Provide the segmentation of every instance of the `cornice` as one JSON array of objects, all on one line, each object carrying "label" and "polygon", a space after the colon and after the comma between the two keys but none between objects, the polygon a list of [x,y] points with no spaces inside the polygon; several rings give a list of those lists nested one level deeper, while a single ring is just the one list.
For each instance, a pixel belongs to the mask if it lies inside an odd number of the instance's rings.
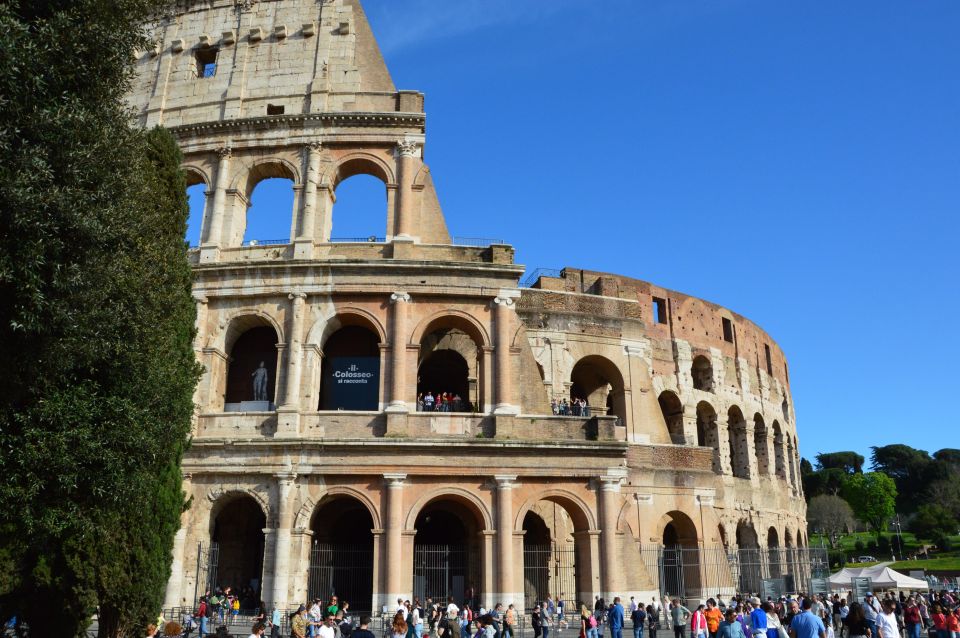
[{"label": "cornice", "polygon": [[348,112],[325,112],[321,113],[276,115],[202,122],[170,127],[171,132],[177,137],[184,137],[211,132],[236,131],[254,131],[303,127],[319,124],[363,127],[394,128],[425,127],[426,117],[425,113]]}]

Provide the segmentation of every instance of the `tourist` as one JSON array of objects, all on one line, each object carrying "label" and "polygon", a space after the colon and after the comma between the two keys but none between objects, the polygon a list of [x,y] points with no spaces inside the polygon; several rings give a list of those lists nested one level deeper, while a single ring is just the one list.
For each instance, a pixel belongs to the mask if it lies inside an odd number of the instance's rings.
[{"label": "tourist", "polygon": [[586,606],[581,604],[580,611],[581,637],[586,638],[598,638],[597,629],[597,624],[596,619],[593,614]]},{"label": "tourist", "polygon": [[611,634],[611,638],[622,638],[622,631],[624,624],[624,610],[621,604],[621,600],[619,597],[615,597],[612,605],[608,613],[608,620]]},{"label": "tourist", "polygon": [[653,600],[653,604],[647,606],[646,610],[647,612],[647,628],[649,632],[649,638],[657,638],[657,631],[659,628],[659,624],[660,612],[658,608],[653,605],[657,602],[655,597]]},{"label": "tourist", "polygon": [[565,603],[561,594],[559,595],[556,602],[557,616],[557,623],[558,631],[562,631],[563,629],[568,628],[569,624],[565,619]]},{"label": "tourist", "polygon": [[708,629],[705,614],[705,605],[700,604],[692,614],[690,627],[691,631],[691,638],[706,638]]},{"label": "tourist", "polygon": [[782,630],[782,625],[779,616],[776,611],[775,605],[770,601],[763,604],[762,608],[767,617],[767,638],[781,638],[780,633]]},{"label": "tourist", "polygon": [[553,621],[551,616],[547,609],[546,604],[541,604],[541,616],[542,634],[543,638],[549,638],[550,631],[553,626]]},{"label": "tourist", "polygon": [[790,625],[790,634],[791,638],[826,638],[826,629],[822,620],[811,612],[812,602],[811,598],[804,598],[802,604],[802,612],[794,617]]},{"label": "tourist", "polygon": [[726,609],[725,618],[719,625],[717,634],[718,638],[746,638],[742,625],[737,619],[737,614],[734,606],[731,605]]},{"label": "tourist", "polygon": [[541,609],[539,604],[536,603],[531,613],[531,624],[534,634],[534,638],[540,638],[542,631],[542,616]]},{"label": "tourist", "polygon": [[863,605],[864,615],[873,635],[877,635],[877,622],[880,611],[880,607],[876,602],[873,593],[868,592],[865,597],[865,604]]},{"label": "tourist", "polygon": [[633,634],[634,638],[644,638],[644,626],[647,614],[642,607],[637,606],[632,602],[630,603],[635,607],[631,613],[631,621],[633,625]]},{"label": "tourist", "polygon": [[751,606],[751,610],[749,616],[749,621],[752,632],[753,638],[767,638],[767,617],[766,612],[761,609],[761,601],[757,596],[750,600]]},{"label": "tourist", "polygon": [[492,638],[501,638],[501,623],[502,603],[498,602],[488,614],[490,618],[488,625],[493,628],[493,634]]},{"label": "tourist", "polygon": [[675,638],[684,638],[686,625],[692,614],[689,609],[682,605],[677,597],[671,601],[670,615],[670,619],[674,629]]},{"label": "tourist", "polygon": [[840,638],[843,638],[846,630],[846,620],[849,614],[850,607],[847,603],[847,599],[843,598],[840,602],[840,626],[838,632]]},{"label": "tourist", "polygon": [[514,604],[510,603],[505,614],[503,632],[504,638],[515,638],[515,631],[518,619],[516,610]]},{"label": "tourist", "polygon": [[291,634],[293,638],[306,638],[308,628],[310,623],[308,617],[307,610],[305,605],[300,605],[297,612],[292,619],[291,626]]},{"label": "tourist", "polygon": [[201,638],[207,634],[208,612],[209,612],[207,599],[206,596],[201,596],[199,605],[195,617],[196,620],[199,625],[199,635]]},{"label": "tourist", "polygon": [[[391,626],[392,638],[407,638],[407,634],[408,628],[405,619],[404,611],[398,610],[393,619]],[[402,601],[399,601],[402,605]]]},{"label": "tourist", "polygon": [[423,410],[427,412],[433,411],[434,407],[434,398],[432,394],[428,391],[423,398]]},{"label": "tourist", "polygon": [[849,638],[868,638],[872,636],[872,631],[869,624],[866,620],[863,607],[860,603],[854,602],[849,606],[849,610],[844,621],[844,628]]},{"label": "tourist", "polygon": [[923,622],[919,608],[914,597],[910,596],[903,607],[903,617],[907,638],[920,638],[921,633],[921,629]]},{"label": "tourist", "polygon": [[895,606],[894,601],[889,598],[885,598],[882,604],[881,612],[878,616],[877,620],[878,638],[901,638],[897,620],[895,613]]},{"label": "tourist", "polygon": [[259,638],[263,636],[265,632],[266,627],[262,622],[258,622],[253,625],[249,638]]},{"label": "tourist", "polygon": [[706,620],[708,633],[710,638],[717,638],[720,623],[724,618],[723,613],[718,609],[717,602],[714,598],[708,598],[705,611],[703,612]]},{"label": "tourist", "polygon": [[154,638],[157,634],[158,626],[152,623],[147,625],[146,632],[146,638]]},{"label": "tourist", "polygon": [[369,625],[371,620],[369,616],[360,616],[359,623],[359,627],[351,633],[352,638],[375,638],[374,634],[369,629]]},{"label": "tourist", "polygon": [[272,611],[271,620],[270,618],[271,636],[273,638],[279,638],[281,632],[282,616],[281,610],[275,606]]}]

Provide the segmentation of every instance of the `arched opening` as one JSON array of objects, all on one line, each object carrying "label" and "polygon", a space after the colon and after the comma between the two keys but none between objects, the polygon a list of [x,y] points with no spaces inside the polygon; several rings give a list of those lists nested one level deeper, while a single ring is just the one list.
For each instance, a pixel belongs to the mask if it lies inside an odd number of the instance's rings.
[{"label": "arched opening", "polygon": [[754,444],[759,476],[765,476],[769,474],[769,466],[768,433],[765,423],[761,415],[758,412],[754,417]]},{"label": "arched opening", "polygon": [[685,441],[683,425],[683,408],[680,400],[677,395],[670,391],[663,391],[658,398],[661,411],[673,444],[678,445],[683,445]]},{"label": "arched opening", "polygon": [[202,238],[201,234],[206,213],[208,186],[199,173],[188,169],[185,173],[187,187],[186,191],[189,210],[185,240],[190,247],[199,246]]},{"label": "arched opening", "polygon": [[470,397],[469,365],[459,352],[452,350],[438,350],[429,354],[421,363],[418,372],[418,396],[431,396],[433,400],[424,403],[425,409],[441,412],[471,412],[470,400],[463,397]]},{"label": "arched opening", "polygon": [[212,522],[211,545],[208,563],[208,585],[224,588],[230,587],[237,593],[246,592],[246,597],[255,607],[260,599],[263,564],[265,515],[259,503],[250,496],[235,496],[224,503],[215,511]]},{"label": "arched opening", "polygon": [[798,590],[798,585],[796,577],[797,571],[798,551],[794,542],[794,538],[789,529],[785,529],[784,534],[784,544],[786,556],[786,568],[788,573],[785,576],[787,581],[786,586],[787,591],[793,592]]},{"label": "arched opening", "polygon": [[669,519],[662,532],[662,557],[660,563],[660,594],[670,597],[678,596],[684,598],[700,596],[700,570],[699,549],[696,526],[690,518],[682,512],[675,511],[668,514]]},{"label": "arched opening", "polygon": [[719,429],[716,412],[710,404],[705,402],[700,402],[697,406],[697,417],[698,445],[702,447],[709,447],[713,449],[713,470],[718,475],[723,473],[721,456],[720,451],[720,442]]},{"label": "arched opening", "polygon": [[331,335],[323,346],[323,358],[321,366],[321,385],[319,410],[338,410],[375,411],[379,409],[380,387],[380,347],[378,333],[364,325],[346,325]]},{"label": "arched opening", "polygon": [[789,407],[788,402],[786,398],[784,398],[781,405],[781,408],[784,420],[788,423],[790,418],[789,413]]},{"label": "arched opening", "polygon": [[711,362],[706,356],[700,355],[694,358],[692,363],[691,372],[693,383],[695,389],[709,392],[713,392],[713,371]]},{"label": "arched opening", "polygon": [[296,216],[294,212],[297,198],[294,189],[296,177],[288,166],[280,162],[269,162],[253,166],[248,174],[244,194],[246,201],[246,214],[242,216],[242,229],[237,234],[242,237],[242,245],[257,245],[266,242],[287,243],[291,237],[293,223]]},{"label": "arched opening", "polygon": [[383,241],[386,235],[388,213],[387,208],[388,202],[386,185],[382,179],[371,174],[359,173],[347,177],[337,184],[335,191],[335,203],[333,207],[331,234],[331,241]]},{"label": "arched opening", "polygon": [[577,551],[575,534],[576,526],[570,513],[561,504],[548,500],[540,500],[525,514],[523,522],[523,552],[524,604],[526,610],[531,610],[536,603],[545,600],[548,595],[572,601],[577,599],[578,591]]},{"label": "arched opening", "polygon": [[[620,425],[626,425],[626,407],[623,378],[619,370],[613,362],[601,356],[590,355],[578,360],[571,373],[571,399],[585,399],[590,409],[591,414],[605,412],[618,418]],[[597,411],[598,406],[603,406],[604,410]]]},{"label": "arched opening", "polygon": [[784,437],[779,423],[775,420],[773,424],[774,446],[774,451],[775,473],[778,478],[785,480],[787,477],[785,463],[785,452]]},{"label": "arched opening", "polygon": [[480,379],[482,375],[482,348],[485,344],[484,336],[476,325],[466,318],[456,315],[449,315],[432,320],[424,331],[420,341],[417,382],[418,408],[428,411],[440,411],[446,398],[446,412],[469,412],[482,411]]},{"label": "arched opening", "polygon": [[761,592],[763,573],[760,548],[757,533],[751,524],[740,522],[737,528],[737,540],[740,575],[739,580],[739,591],[744,594]]},{"label": "arched opening", "polygon": [[797,472],[795,460],[795,450],[793,440],[788,433],[787,438],[787,455],[789,474],[789,483],[794,493],[797,491],[796,484],[797,486]]},{"label": "arched opening", "polygon": [[718,537],[721,543],[722,547],[726,550],[729,544],[725,529],[721,523],[718,527]]},{"label": "arched opening", "polygon": [[336,595],[340,603],[349,602],[351,613],[368,614],[373,611],[373,519],[367,507],[358,500],[347,497],[331,498],[315,510],[311,524],[313,539],[308,577],[308,587],[309,599],[320,598],[325,601]]},{"label": "arched opening", "polygon": [[779,545],[779,536],[776,529],[772,527],[768,530],[767,544],[769,571],[771,578],[779,578],[782,574],[780,546]]},{"label": "arched opening", "polygon": [[414,595],[424,601],[428,596],[434,600],[445,601],[452,595],[457,601],[479,603],[479,592],[484,590],[480,570],[482,548],[479,540],[482,522],[472,507],[461,501],[450,498],[440,498],[429,503],[419,512],[415,524],[413,574]]},{"label": "arched opening", "polygon": [[262,324],[254,317],[253,324],[260,323],[243,331],[228,349],[228,367],[225,392],[225,411],[266,411],[275,409],[276,385],[278,361],[278,335],[272,326]]},{"label": "arched opening", "polygon": [[746,423],[739,407],[733,406],[728,411],[728,434],[731,462],[731,469],[734,476],[738,478],[750,479],[749,445],[746,432]]}]

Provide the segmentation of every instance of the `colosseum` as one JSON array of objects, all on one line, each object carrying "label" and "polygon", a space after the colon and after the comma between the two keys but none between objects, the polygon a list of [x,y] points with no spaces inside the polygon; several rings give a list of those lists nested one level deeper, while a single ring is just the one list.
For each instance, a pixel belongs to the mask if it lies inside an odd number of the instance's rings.
[{"label": "colosseum", "polygon": [[[395,88],[359,0],[181,0],[176,11],[154,25],[155,47],[139,53],[132,101],[142,125],[170,127],[181,143],[189,185],[203,184],[206,194],[200,243],[191,253],[197,314],[196,354],[206,370],[197,389],[193,443],[184,461],[184,489],[191,502],[176,538],[165,607],[192,606],[205,589],[227,585],[282,608],[335,593],[357,610],[378,610],[402,596],[530,606],[548,594],[590,602],[596,597],[682,595],[694,600],[709,594],[806,587],[814,574],[799,478],[797,431],[784,353],[759,326],[722,306],[627,277],[570,267],[527,277],[508,243],[459,239],[449,233],[426,161],[424,95]],[[337,238],[334,233],[337,185],[357,174],[382,180],[386,194],[385,237]],[[250,194],[262,179],[290,179],[293,190],[289,237],[270,242],[245,239]]]}]

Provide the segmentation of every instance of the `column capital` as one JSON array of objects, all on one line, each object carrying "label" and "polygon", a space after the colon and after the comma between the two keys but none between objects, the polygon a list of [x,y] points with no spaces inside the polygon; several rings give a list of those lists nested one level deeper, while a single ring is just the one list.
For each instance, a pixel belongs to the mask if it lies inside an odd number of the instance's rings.
[{"label": "column capital", "polygon": [[288,294],[288,299],[295,301],[298,300],[306,300],[307,294],[303,292],[299,291],[294,291]]},{"label": "column capital", "polygon": [[324,149],[322,141],[313,141],[306,144],[304,148],[309,152],[319,153]]},{"label": "column capital", "polygon": [[493,303],[498,306],[501,306],[507,308],[511,308],[515,306],[515,299],[508,297],[503,297],[499,296],[493,299]]},{"label": "column capital", "polygon": [[398,292],[391,293],[390,300],[393,304],[406,302],[407,303],[411,302],[411,297],[407,292]]},{"label": "column capital", "polygon": [[295,481],[298,476],[297,472],[283,472],[275,473],[274,477],[278,482],[283,483],[291,483]]},{"label": "column capital", "polygon": [[199,294],[194,294],[193,297],[194,302],[200,304],[206,304],[209,302],[209,298],[205,295]]},{"label": "column capital", "polygon": [[222,161],[224,159],[228,159],[232,156],[233,150],[231,146],[226,145],[215,150]]},{"label": "column capital", "polygon": [[382,475],[390,488],[402,488],[407,477],[407,473],[386,473]]},{"label": "column capital", "polygon": [[606,492],[620,492],[623,477],[619,476],[603,476],[599,478],[601,491]]},{"label": "column capital", "polygon": [[401,157],[412,157],[417,158],[422,156],[422,143],[416,140],[403,139],[397,142],[397,154]]},{"label": "column capital", "polygon": [[518,486],[516,483],[517,475],[495,475],[494,478],[496,482],[499,489],[512,489]]}]

